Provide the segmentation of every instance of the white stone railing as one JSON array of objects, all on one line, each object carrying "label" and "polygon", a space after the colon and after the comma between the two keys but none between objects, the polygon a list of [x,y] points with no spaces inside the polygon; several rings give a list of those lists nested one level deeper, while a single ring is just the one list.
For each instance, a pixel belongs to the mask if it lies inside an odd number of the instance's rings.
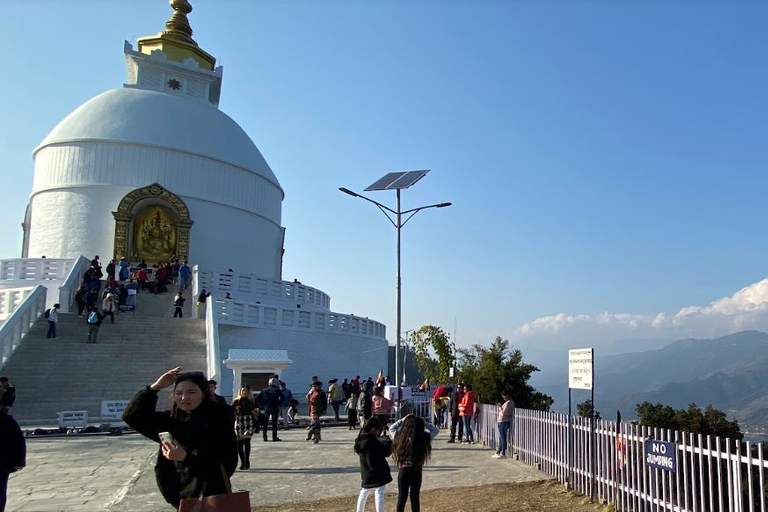
[{"label": "white stone railing", "polygon": [[17,308],[21,306],[26,298],[32,293],[35,288],[31,286],[24,287],[4,289],[0,290],[0,321],[7,320]]},{"label": "white stone railing", "polygon": [[0,366],[4,365],[7,360],[20,344],[32,325],[37,321],[44,312],[46,308],[46,301],[47,289],[43,286],[37,286],[27,295],[25,300],[17,307],[0,328]]},{"label": "white stone railing", "polygon": [[283,304],[289,308],[298,305],[315,311],[320,310],[330,312],[330,296],[318,289],[295,282],[276,280],[251,274],[223,271],[200,270],[196,265],[193,269],[195,285],[194,290],[196,294],[203,287],[217,299],[223,298],[226,293],[230,293],[233,299],[247,301],[253,303],[258,302],[278,303]]},{"label": "white stone railing", "polygon": [[221,324],[251,327],[280,328],[290,328],[318,332],[346,333],[361,336],[382,339],[386,339],[386,327],[382,323],[366,318],[330,312],[313,311],[295,308],[288,308],[245,302],[238,300],[217,299],[215,300],[218,322]]},{"label": "white stone railing", "polygon": [[208,297],[205,307],[206,343],[207,365],[207,374],[209,379],[220,381],[221,373],[221,359],[219,356],[220,349],[219,338],[218,317],[215,313],[217,306],[212,298]]},{"label": "white stone railing", "polygon": [[82,255],[74,261],[72,266],[63,283],[59,289],[59,296],[58,300],[60,304],[60,311],[66,313],[70,312],[70,309],[75,301],[75,295],[77,290],[82,283],[83,274],[90,268],[90,261]]},{"label": "white stone railing", "polygon": [[33,281],[52,280],[57,280],[64,281],[77,260],[70,259],[26,258],[12,259],[0,260],[0,281],[20,281],[29,280]]}]

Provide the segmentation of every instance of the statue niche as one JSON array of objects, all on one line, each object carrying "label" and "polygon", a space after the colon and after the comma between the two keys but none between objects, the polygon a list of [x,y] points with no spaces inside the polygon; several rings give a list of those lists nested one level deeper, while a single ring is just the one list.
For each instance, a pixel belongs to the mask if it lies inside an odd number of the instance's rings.
[{"label": "statue niche", "polygon": [[112,212],[115,220],[114,257],[118,259],[124,256],[131,260],[144,259],[148,262],[167,261],[174,253],[183,261],[188,259],[189,251],[190,231],[193,223],[186,205],[181,198],[163,187],[158,182],[129,192],[119,203],[116,211]]},{"label": "statue niche", "polygon": [[176,219],[162,207],[157,204],[146,208],[137,213],[134,218],[133,241],[133,252],[139,260],[146,260],[147,262],[168,261],[172,255],[177,254],[178,229]]}]

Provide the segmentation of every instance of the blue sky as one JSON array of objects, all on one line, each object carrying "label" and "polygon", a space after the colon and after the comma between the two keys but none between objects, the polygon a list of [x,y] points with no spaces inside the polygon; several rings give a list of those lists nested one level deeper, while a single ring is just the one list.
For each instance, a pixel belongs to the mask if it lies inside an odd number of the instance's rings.
[{"label": "blue sky", "polygon": [[[430,168],[432,173],[402,195],[404,208],[450,200],[452,208],[422,212],[403,229],[404,330],[431,323],[456,332],[460,346],[504,336],[520,346],[542,348],[588,345],[615,339],[714,335],[748,327],[768,329],[767,238],[768,102],[768,4],[756,1],[684,2],[650,1],[481,1],[475,2],[194,0],[190,20],[197,42],[225,66],[221,109],[239,122],[259,147],[286,191],[282,219],[287,231],[284,279],[298,278],[331,294],[333,310],[385,321],[392,341],[395,333],[395,231],[374,207],[337,192],[340,185],[359,191],[390,170]],[[0,191],[0,257],[19,257],[21,222],[33,179],[32,150],[66,114],[88,99],[125,81],[122,42],[158,32],[171,12],[166,0],[60,2],[13,0],[3,2],[0,31],[6,66],[0,86],[0,170],[4,185]],[[394,207],[394,193],[378,192],[370,196]]]}]

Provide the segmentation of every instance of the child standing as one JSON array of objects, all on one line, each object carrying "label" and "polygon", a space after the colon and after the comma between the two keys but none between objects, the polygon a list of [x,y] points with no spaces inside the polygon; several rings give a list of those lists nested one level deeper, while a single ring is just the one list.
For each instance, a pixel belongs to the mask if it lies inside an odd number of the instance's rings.
[{"label": "child standing", "polygon": [[381,422],[376,418],[370,418],[362,427],[360,433],[355,441],[354,450],[359,456],[361,469],[361,490],[358,498],[356,512],[364,512],[367,499],[372,491],[375,495],[375,512],[384,512],[384,501],[386,484],[392,481],[389,464],[386,459],[392,452],[392,442],[388,436],[381,437],[384,430]]},{"label": "child standing", "polygon": [[348,430],[356,430],[357,414],[357,409],[358,395],[353,393],[348,399],[346,404],[348,417]]},{"label": "child standing", "polygon": [[420,512],[420,491],[422,480],[422,467],[429,459],[431,455],[431,440],[435,438],[439,431],[435,426],[425,423],[423,418],[409,414],[389,427],[389,431],[393,438],[393,455],[398,468],[398,487],[397,512],[404,512],[406,502],[410,493],[411,512]]}]

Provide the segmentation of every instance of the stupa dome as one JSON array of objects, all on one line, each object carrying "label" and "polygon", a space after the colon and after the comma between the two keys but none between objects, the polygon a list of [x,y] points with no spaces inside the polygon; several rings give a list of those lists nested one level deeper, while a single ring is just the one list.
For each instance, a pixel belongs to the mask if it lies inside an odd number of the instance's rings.
[{"label": "stupa dome", "polygon": [[179,151],[216,160],[237,166],[261,176],[280,188],[278,180],[254,143],[238,124],[214,105],[197,99],[155,91],[127,87],[107,91],[86,102],[61,121],[35,149],[35,153],[48,146],[84,142],[121,142]]}]

